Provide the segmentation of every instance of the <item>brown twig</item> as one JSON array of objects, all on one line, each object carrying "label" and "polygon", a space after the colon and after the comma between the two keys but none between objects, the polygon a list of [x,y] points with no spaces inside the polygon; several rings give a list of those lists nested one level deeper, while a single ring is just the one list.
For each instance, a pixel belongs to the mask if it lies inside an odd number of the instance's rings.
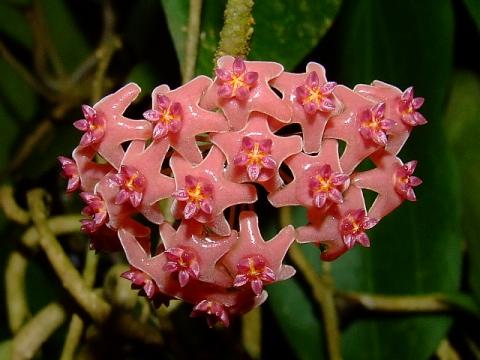
[{"label": "brown twig", "polygon": [[34,189],[27,193],[27,200],[33,221],[36,227],[40,237],[40,245],[45,252],[49,261],[57,275],[61,280],[64,287],[85,311],[97,322],[102,323],[109,317],[111,310],[111,306],[91,290],[74,267],[60,245],[50,229],[47,222],[47,211],[43,199],[45,192],[40,189]]}]

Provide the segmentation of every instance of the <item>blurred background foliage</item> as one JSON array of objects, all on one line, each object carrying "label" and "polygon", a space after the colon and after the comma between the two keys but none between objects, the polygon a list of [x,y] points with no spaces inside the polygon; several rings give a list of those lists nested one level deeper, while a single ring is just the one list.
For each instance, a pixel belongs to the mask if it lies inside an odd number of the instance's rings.
[{"label": "blurred background foliage", "polygon": [[[308,61],[316,61],[326,66],[328,79],[351,86],[379,79],[404,88],[414,84],[416,94],[426,98],[424,113],[430,124],[415,130],[400,157],[405,161],[419,159],[418,174],[425,182],[417,191],[418,202],[405,204],[372,231],[372,249],[355,248],[330,266],[336,291],[392,295],[440,294],[458,309],[434,314],[376,312],[338,305],[342,333],[341,348],[344,359],[480,359],[479,307],[480,301],[480,237],[477,232],[480,216],[480,58],[480,2],[476,0],[391,0],[299,0],[267,1],[257,0],[252,11],[255,23],[249,59],[281,62],[288,71],[303,72]],[[81,117],[80,104],[92,102],[128,81],[137,82],[143,89],[141,97],[130,110],[137,118],[149,104],[149,94],[157,84],[167,83],[173,88],[180,85],[189,8],[189,0],[147,0],[104,2],[97,0],[0,0],[0,170],[2,183],[12,184],[20,204],[25,204],[25,192],[34,187],[41,186],[52,193],[53,214],[79,212],[79,201],[63,194],[64,180],[59,178],[56,155],[69,155],[80,136],[71,123]],[[249,350],[252,344],[241,342],[242,326],[248,326],[248,321],[236,321],[230,329],[205,331],[203,323],[187,319],[188,309],[181,306],[169,315],[168,325],[161,328],[167,340],[163,346],[144,345],[137,340],[115,338],[109,334],[86,334],[81,343],[79,356],[90,357],[108,353],[110,357],[136,359],[159,358],[241,358],[258,357],[258,351]],[[269,299],[262,309],[262,331],[252,342],[261,345],[261,358],[326,359],[322,319],[310,288],[300,273],[293,279],[269,288]],[[26,281],[29,310],[34,314],[51,302],[67,296],[41,253],[29,253]],[[196,74],[212,75],[214,54],[223,22],[224,0],[204,0]],[[12,250],[21,248],[18,240],[23,230],[0,215],[0,268],[4,269]],[[82,267],[87,239],[76,233],[61,240],[75,266]],[[7,325],[6,300],[3,295],[0,299],[0,359],[8,358],[12,335]],[[64,324],[45,344],[35,358],[50,359],[59,357],[67,329]],[[101,255],[96,286],[102,286],[105,274],[112,265],[122,261],[122,257]],[[317,272],[322,273],[317,249],[303,245],[302,250]],[[264,235],[273,235],[280,225],[272,219],[263,228]],[[305,224],[305,213],[294,208],[295,225]],[[3,275],[0,288],[6,289]]]}]

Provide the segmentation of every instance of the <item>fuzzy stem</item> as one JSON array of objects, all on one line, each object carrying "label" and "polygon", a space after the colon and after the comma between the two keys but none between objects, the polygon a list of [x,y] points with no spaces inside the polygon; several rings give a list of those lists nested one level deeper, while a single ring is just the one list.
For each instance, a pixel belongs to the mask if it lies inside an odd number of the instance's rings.
[{"label": "fuzzy stem", "polygon": [[13,339],[11,360],[16,360],[31,359],[40,347],[51,335],[55,330],[59,328],[66,318],[66,313],[63,307],[57,303],[51,303],[44,308],[29,321],[18,333]]},{"label": "fuzzy stem", "polygon": [[[296,267],[300,270],[312,289],[313,295],[319,306],[323,319],[326,337],[327,349],[330,360],[338,360],[342,358],[341,353],[341,348],[340,344],[341,340],[336,307],[335,308],[334,287],[333,280],[329,272],[320,277],[305,257],[297,244],[293,244],[289,250],[289,255]],[[285,226],[292,223],[291,214],[291,209],[288,207],[283,207],[280,211],[281,225]]]},{"label": "fuzzy stem", "polygon": [[97,322],[104,322],[108,317],[111,311],[111,306],[92,291],[90,289],[72,264],[48,226],[47,219],[47,211],[42,198],[46,193],[41,189],[34,189],[27,193],[27,198],[32,218],[40,236],[40,245],[45,252],[49,261],[65,288],[85,311]]},{"label": "fuzzy stem", "polygon": [[25,279],[28,261],[22,254],[14,250],[10,255],[7,262],[5,274],[6,299],[8,322],[11,330],[13,334],[16,334],[30,314],[25,291]]},{"label": "fuzzy stem", "polygon": [[220,41],[215,56],[215,62],[219,57],[227,55],[246,57],[250,50],[249,42],[253,33],[253,28],[254,20],[252,16],[252,9],[254,4],[254,0],[228,0],[224,14],[224,25],[220,34]]},{"label": "fuzzy stem", "polygon": [[194,77],[198,50],[199,36],[201,20],[202,4],[202,0],[190,0],[189,12],[189,16],[186,41],[185,48],[185,54],[183,74],[183,83],[186,83]]},{"label": "fuzzy stem", "polygon": [[14,191],[12,186],[8,185],[3,185],[0,189],[0,206],[3,210],[7,218],[20,224],[25,225],[30,221],[30,217],[29,213],[18,205],[14,197]]}]

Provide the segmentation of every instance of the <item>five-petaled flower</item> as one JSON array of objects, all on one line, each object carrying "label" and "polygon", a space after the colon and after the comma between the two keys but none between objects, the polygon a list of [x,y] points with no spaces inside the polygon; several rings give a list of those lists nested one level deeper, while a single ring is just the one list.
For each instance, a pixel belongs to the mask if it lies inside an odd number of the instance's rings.
[{"label": "five-petaled flower", "polygon": [[359,243],[365,247],[370,247],[370,241],[365,231],[375,226],[379,222],[375,219],[367,217],[365,210],[361,209],[347,211],[341,220],[339,225],[343,240],[346,246],[349,248],[353,247],[355,243]]},{"label": "five-petaled flower", "polygon": [[87,219],[81,219],[81,230],[87,233],[92,233],[96,231],[103,225],[106,223],[108,216],[107,210],[103,199],[99,196],[92,193],[86,192],[81,192],[80,196],[87,205],[82,211],[82,215],[90,217]]},{"label": "five-petaled flower", "polygon": [[188,220],[196,217],[200,211],[201,211],[207,215],[211,215],[213,210],[213,197],[214,188],[208,180],[202,179],[189,175],[185,176],[185,187],[176,191],[173,195],[178,201],[186,203],[183,213],[184,218]]},{"label": "five-petaled flower", "polygon": [[[262,168],[273,170],[277,166],[276,162],[271,155],[272,143],[273,143],[271,139],[266,139],[259,141],[255,141],[246,135],[242,140],[241,150],[234,158],[234,165],[242,167],[246,167],[248,176],[251,181],[255,182],[260,176]],[[262,181],[267,180],[273,176],[273,171],[270,174],[264,173],[262,177]]]},{"label": "five-petaled flower", "polygon": [[416,196],[413,188],[421,184],[422,180],[417,177],[412,175],[417,165],[417,161],[411,161],[402,165],[404,166],[399,167],[395,174],[395,189],[399,195],[406,199],[410,201],[416,201]]},{"label": "five-petaled flower", "polygon": [[405,124],[412,126],[423,125],[427,123],[427,121],[423,115],[416,110],[420,109],[424,102],[424,97],[418,97],[414,98],[414,92],[413,87],[408,87],[404,92],[401,97],[398,110],[402,115],[402,119]]},{"label": "five-petaled flower", "polygon": [[130,268],[132,269],[121,274],[121,277],[131,281],[133,289],[138,289],[142,290],[149,299],[152,299],[159,294],[161,294],[159,288],[151,278],[151,277],[142,271],[134,268]]},{"label": "five-petaled flower", "polygon": [[389,119],[384,119],[385,111],[385,102],[380,102],[370,109],[363,111],[360,116],[360,120],[361,124],[359,129],[360,133],[365,139],[369,139],[379,145],[384,146],[387,144],[387,131],[391,129],[394,125],[394,121]]},{"label": "five-petaled flower", "polygon": [[308,74],[305,84],[296,88],[296,97],[298,102],[303,106],[306,113],[312,115],[318,111],[327,112],[331,112],[336,108],[332,93],[336,85],[336,82],[327,82],[321,85],[320,86],[318,74],[313,71]]},{"label": "five-petaled flower", "polygon": [[192,317],[196,317],[204,314],[207,318],[208,327],[212,327],[220,321],[225,327],[229,327],[229,316],[228,311],[225,306],[217,302],[213,301],[206,300],[202,300],[195,306],[190,316]]},{"label": "five-petaled flower", "polygon": [[157,140],[166,136],[170,133],[177,133],[180,129],[182,125],[182,107],[180,103],[171,101],[166,95],[157,95],[157,101],[158,109],[151,109],[143,113],[144,118],[156,124],[153,129],[153,139]]},{"label": "five-petaled flower", "polygon": [[242,58],[236,58],[234,62],[233,61],[232,71],[220,68],[216,68],[215,73],[222,83],[222,84],[218,89],[218,96],[224,98],[236,98],[239,100],[246,100],[250,94],[250,89],[257,82],[258,76],[258,72],[247,71],[245,63]]},{"label": "five-petaled flower", "polygon": [[170,248],[164,251],[167,258],[167,263],[163,266],[163,270],[167,272],[174,273],[178,273],[178,281],[181,287],[186,286],[190,279],[199,279],[200,268],[199,264],[195,255],[192,251],[186,249],[178,248]]},{"label": "five-petaled flower", "polygon": [[68,179],[67,187],[66,191],[69,193],[73,192],[80,187],[80,179],[78,169],[75,161],[69,158],[63,156],[59,156],[57,158],[61,165],[62,169],[62,175]]},{"label": "five-petaled flower", "polygon": [[343,200],[341,189],[348,180],[350,176],[337,172],[333,172],[331,166],[328,164],[324,164],[317,170],[315,176],[310,177],[309,186],[313,200],[313,205],[318,208],[324,207],[328,200],[334,203],[341,204]]},{"label": "five-petaled flower", "polygon": [[85,118],[75,121],[73,125],[79,130],[84,132],[84,133],[80,141],[80,146],[83,147],[89,146],[97,143],[101,141],[105,133],[105,128],[106,122],[103,116],[100,114],[93,108],[87,105],[82,105],[82,111]]},{"label": "five-petaled flower", "polygon": [[258,296],[262,293],[264,283],[270,283],[275,281],[276,277],[274,271],[270,267],[266,266],[265,258],[259,254],[242,259],[237,265],[237,273],[233,283],[234,287],[241,287],[249,282],[254,293]]},{"label": "five-petaled flower", "polygon": [[122,165],[120,168],[120,172],[112,176],[111,180],[119,186],[119,190],[116,196],[115,200],[115,204],[119,205],[128,202],[134,207],[138,207],[141,203],[146,186],[146,179],[143,174],[138,171],[135,167],[127,165]]}]

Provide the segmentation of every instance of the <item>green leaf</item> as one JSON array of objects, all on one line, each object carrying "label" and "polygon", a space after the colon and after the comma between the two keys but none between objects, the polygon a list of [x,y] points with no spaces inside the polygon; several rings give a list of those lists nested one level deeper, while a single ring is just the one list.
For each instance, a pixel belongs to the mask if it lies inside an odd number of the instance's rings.
[{"label": "green leaf", "polygon": [[268,288],[269,297],[268,304],[271,308],[287,340],[299,359],[305,360],[314,359],[319,360],[324,358],[323,339],[323,332],[320,320],[316,317],[314,308],[309,299],[309,295],[305,293],[295,279],[290,280],[271,285]]},{"label": "green leaf", "polygon": [[11,147],[15,140],[18,133],[18,127],[6,110],[1,99],[0,102],[0,144],[2,144],[0,152],[0,171],[5,169],[10,161]]},{"label": "green leaf", "polygon": [[[196,74],[212,75],[214,65],[213,61],[215,52],[219,39],[219,33],[223,25],[223,16],[226,0],[205,0],[203,3],[201,24],[199,45],[196,69]],[[162,0],[162,2],[166,16],[168,25],[174,44],[181,68],[183,68],[185,53],[185,44],[187,35],[187,31],[189,11],[189,0]]]},{"label": "green leaf", "polygon": [[187,0],[161,0],[166,18],[169,30],[172,38],[179,62],[181,68],[183,68],[185,52],[185,46],[187,27],[188,23],[189,1]]},{"label": "green leaf", "polygon": [[33,43],[31,29],[24,14],[20,11],[14,7],[8,4],[4,3],[0,3],[0,33],[4,33],[8,37],[26,48],[31,48]]},{"label": "green leaf", "polygon": [[464,0],[464,3],[470,13],[470,14],[475,22],[479,31],[480,31],[480,2],[477,0]]},{"label": "green leaf", "polygon": [[155,79],[157,78],[155,73],[155,69],[148,63],[138,63],[133,67],[131,71],[127,77],[126,82],[135,82],[140,86],[142,90],[137,101],[142,99],[143,97],[152,92],[156,85]]},{"label": "green leaf", "polygon": [[[352,86],[358,82],[368,83],[377,78],[404,88],[413,84],[417,95],[427,98],[422,111],[429,120],[429,124],[413,131],[408,144],[399,156],[405,161],[419,159],[417,174],[425,181],[417,191],[418,203],[406,203],[379,223],[371,233],[372,249],[356,248],[334,263],[332,267],[337,286],[342,289],[385,294],[408,294],[434,292],[453,292],[458,289],[461,263],[458,207],[459,199],[457,180],[440,121],[451,75],[453,48],[453,11],[450,0],[413,1],[349,0],[339,15],[334,52],[340,63],[338,80]],[[345,358],[366,359],[427,359],[435,350],[448,329],[450,322],[446,317],[418,317],[411,318],[381,320],[369,319],[355,323],[346,329],[342,346]]]},{"label": "green leaf", "polygon": [[16,71],[2,58],[0,58],[0,95],[6,109],[12,114],[12,118],[16,121],[27,121],[32,120],[37,110],[38,104],[38,98],[32,89]]},{"label": "green leaf", "polygon": [[478,151],[480,144],[480,129],[478,125],[480,121],[480,79],[476,74],[469,72],[459,72],[455,74],[445,117],[444,127],[460,173],[460,177],[462,196],[462,229],[468,247],[469,283],[478,301],[480,301],[480,239],[478,235],[478,219],[480,219],[480,155]]},{"label": "green leaf", "polygon": [[[77,25],[74,17],[67,6],[67,2],[60,0],[44,0],[42,3],[42,9],[46,19],[48,28],[48,33],[58,53],[59,59],[68,71],[72,71],[81,61],[85,59],[89,51],[89,47],[85,38]],[[82,19],[88,23],[88,17],[83,15]]]},{"label": "green leaf", "polygon": [[254,60],[268,60],[280,62],[287,70],[291,70],[300,62],[315,48],[319,41],[331,26],[341,4],[341,0],[319,0],[315,1],[301,0],[286,0],[282,1],[256,1],[253,10],[253,15],[255,20],[254,33],[252,38],[250,58]]}]

